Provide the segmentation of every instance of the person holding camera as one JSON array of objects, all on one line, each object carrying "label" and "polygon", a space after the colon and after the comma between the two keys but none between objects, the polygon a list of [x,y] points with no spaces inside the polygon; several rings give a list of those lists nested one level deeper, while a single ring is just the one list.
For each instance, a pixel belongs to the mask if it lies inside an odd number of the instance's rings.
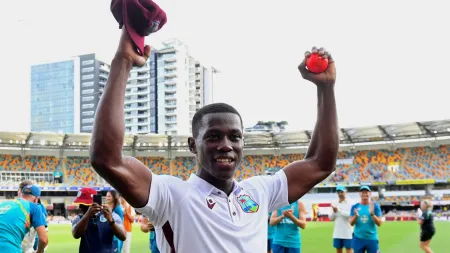
[{"label": "person holding camera", "polygon": [[[122,220],[117,214],[113,213],[106,207],[102,206],[101,197],[93,188],[82,188],[78,193],[77,197],[73,203],[78,204],[82,214],[75,217],[75,218],[72,222],[72,234],[75,239],[81,238],[79,249],[79,253],[108,253],[113,252],[113,239],[115,235],[119,240],[123,241],[126,239],[126,235]],[[94,197],[96,201],[94,203]]]}]

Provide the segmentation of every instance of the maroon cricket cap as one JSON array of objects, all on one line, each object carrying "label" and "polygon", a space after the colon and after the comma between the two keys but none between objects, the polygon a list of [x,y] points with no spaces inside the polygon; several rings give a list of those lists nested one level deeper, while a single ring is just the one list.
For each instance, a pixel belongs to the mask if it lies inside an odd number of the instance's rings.
[{"label": "maroon cricket cap", "polygon": [[111,11],[119,24],[121,30],[124,24],[128,33],[128,34],[136,46],[140,55],[144,55],[145,37],[161,29],[167,21],[166,13],[155,3],[150,0],[112,0],[111,5]]}]

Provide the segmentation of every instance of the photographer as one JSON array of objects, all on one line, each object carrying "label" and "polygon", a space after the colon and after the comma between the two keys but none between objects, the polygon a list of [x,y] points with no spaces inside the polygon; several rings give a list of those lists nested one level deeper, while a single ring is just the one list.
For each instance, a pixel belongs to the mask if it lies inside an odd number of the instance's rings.
[{"label": "photographer", "polygon": [[126,239],[126,235],[122,221],[118,215],[112,212],[106,207],[101,206],[99,203],[94,203],[94,198],[92,197],[98,193],[93,188],[84,188],[79,191],[74,203],[78,204],[83,214],[78,216],[72,221],[72,234],[75,239],[81,238],[79,249],[79,253],[108,253],[113,252],[113,239],[115,235],[119,240],[123,241]]}]

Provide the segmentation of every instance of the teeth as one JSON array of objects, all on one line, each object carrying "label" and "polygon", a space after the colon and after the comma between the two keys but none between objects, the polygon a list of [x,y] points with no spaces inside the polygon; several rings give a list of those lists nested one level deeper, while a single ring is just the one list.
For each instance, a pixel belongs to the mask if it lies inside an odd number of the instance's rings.
[{"label": "teeth", "polygon": [[223,163],[231,163],[231,159],[217,159],[218,162]]}]

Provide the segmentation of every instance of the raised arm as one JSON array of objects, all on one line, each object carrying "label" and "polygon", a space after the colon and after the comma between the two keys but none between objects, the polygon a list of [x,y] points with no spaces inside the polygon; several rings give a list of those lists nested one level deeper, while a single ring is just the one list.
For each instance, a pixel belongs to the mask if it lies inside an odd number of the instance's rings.
[{"label": "raised arm", "polygon": [[135,53],[133,47],[132,42],[123,26],[119,47],[111,64],[110,74],[103,94],[100,101],[97,109],[91,142],[90,157],[91,163],[96,172],[112,186],[119,191],[124,198],[134,207],[139,208],[144,206],[148,203],[148,199],[152,177],[149,169],[143,164],[135,158],[122,156],[122,150],[125,131],[124,116],[124,99],[127,81],[130,71],[133,66],[140,66],[144,65],[150,54],[150,47],[146,46],[144,56],[142,57]]},{"label": "raised arm", "polygon": [[[339,133],[334,88],[336,73],[335,64],[331,56],[324,49],[320,49],[318,52],[322,57],[328,58],[329,64],[327,68],[324,72],[317,74],[310,72],[306,67],[306,61],[310,55],[309,51],[305,54],[305,58],[298,68],[303,78],[312,82],[317,86],[318,107],[317,112],[317,120],[310,144],[304,160],[293,162],[284,168],[287,177],[288,185],[288,200],[291,203],[299,199],[316,185],[328,177],[335,169],[336,162],[339,144]],[[317,49],[313,48],[312,53],[317,52]]]}]

